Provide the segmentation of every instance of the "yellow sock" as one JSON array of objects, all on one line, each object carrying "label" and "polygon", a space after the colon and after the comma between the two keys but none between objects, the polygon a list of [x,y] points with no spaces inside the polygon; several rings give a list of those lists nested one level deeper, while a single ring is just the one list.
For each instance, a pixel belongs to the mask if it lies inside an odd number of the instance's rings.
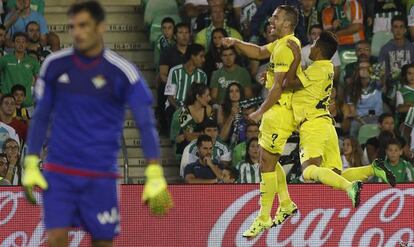
[{"label": "yellow sock", "polygon": [[275,172],[267,172],[265,173],[261,173],[260,194],[261,192],[260,201],[260,205],[261,205],[259,213],[259,217],[264,221],[268,221],[268,220],[271,216],[271,212],[276,191],[277,187],[277,183],[276,181],[277,177]]},{"label": "yellow sock", "polygon": [[336,173],[330,169],[322,167],[319,167],[315,165],[309,165],[303,172],[303,177],[307,180],[319,181],[323,184],[330,186],[334,188],[339,189],[344,191],[352,185],[351,182],[350,182],[340,175]]},{"label": "yellow sock", "polygon": [[374,171],[371,165],[367,165],[367,166],[358,167],[350,168],[346,169],[342,174],[343,177],[349,181],[351,181],[352,182],[357,180],[366,181],[369,177],[374,175]]},{"label": "yellow sock", "polygon": [[275,171],[277,178],[277,191],[278,195],[279,203],[282,208],[285,208],[291,205],[292,201],[289,194],[286,179],[286,175],[283,168],[280,164],[279,161],[276,166]]}]

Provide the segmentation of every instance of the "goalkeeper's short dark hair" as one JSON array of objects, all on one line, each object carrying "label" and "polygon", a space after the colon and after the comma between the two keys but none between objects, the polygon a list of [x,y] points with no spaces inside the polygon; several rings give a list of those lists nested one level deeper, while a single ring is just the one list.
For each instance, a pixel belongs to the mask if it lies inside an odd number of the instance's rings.
[{"label": "goalkeeper's short dark hair", "polygon": [[76,15],[79,13],[84,11],[90,14],[92,18],[97,22],[95,23],[100,23],[105,20],[105,11],[99,1],[93,0],[85,0],[81,1],[78,1],[73,4],[70,6],[68,11],[67,12],[68,17]]},{"label": "goalkeeper's short dark hair", "polygon": [[322,31],[317,42],[318,48],[320,48],[323,57],[329,60],[331,59],[337,50],[338,44],[336,37],[332,32],[326,31]]}]

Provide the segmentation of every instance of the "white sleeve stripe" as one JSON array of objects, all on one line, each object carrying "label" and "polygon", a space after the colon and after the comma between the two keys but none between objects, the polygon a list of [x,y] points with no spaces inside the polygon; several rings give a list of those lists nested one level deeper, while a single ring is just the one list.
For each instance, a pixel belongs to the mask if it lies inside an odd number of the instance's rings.
[{"label": "white sleeve stripe", "polygon": [[73,48],[68,48],[51,54],[46,58],[41,67],[39,75],[42,77],[44,77],[47,69],[50,63],[51,62],[57,59],[73,54],[74,52]]},{"label": "white sleeve stripe", "polygon": [[104,55],[105,58],[112,64],[119,68],[126,76],[131,84],[133,84],[137,82],[140,78],[139,74],[133,65],[123,58],[114,52],[109,50],[105,50]]}]

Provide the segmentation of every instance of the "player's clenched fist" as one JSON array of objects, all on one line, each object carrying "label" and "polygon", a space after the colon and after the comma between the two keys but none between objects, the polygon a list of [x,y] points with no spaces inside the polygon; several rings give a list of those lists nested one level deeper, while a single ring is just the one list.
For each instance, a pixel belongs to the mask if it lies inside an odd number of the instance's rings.
[{"label": "player's clenched fist", "polygon": [[171,197],[167,189],[167,184],[163,174],[163,170],[160,164],[149,164],[145,171],[146,179],[144,190],[142,196],[142,200],[147,203],[150,209],[151,213],[158,215],[163,215],[167,213],[168,209],[172,208],[173,204]]},{"label": "player's clenched fist", "polygon": [[36,200],[33,194],[33,188],[36,186],[44,190],[47,189],[48,185],[41,172],[39,168],[39,159],[37,155],[29,155],[25,157],[24,163],[25,171],[22,179],[22,183],[24,187],[26,197],[28,201],[34,204],[36,204]]}]

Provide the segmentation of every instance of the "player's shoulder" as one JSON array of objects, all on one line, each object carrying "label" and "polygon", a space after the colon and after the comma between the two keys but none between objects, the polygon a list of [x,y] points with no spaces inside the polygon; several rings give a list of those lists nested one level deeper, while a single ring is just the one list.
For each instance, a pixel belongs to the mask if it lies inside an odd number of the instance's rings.
[{"label": "player's shoulder", "polygon": [[66,48],[68,49],[63,49],[59,51],[52,53],[48,56],[47,56],[42,65],[42,70],[41,68],[40,75],[42,76],[46,73],[47,69],[55,64],[57,64],[66,59],[74,54],[74,49],[72,48]]},{"label": "player's shoulder", "polygon": [[107,62],[111,64],[114,68],[127,78],[130,83],[133,84],[140,80],[140,75],[136,66],[131,63],[127,60],[115,52],[109,49],[105,49],[103,57],[104,57]]}]

